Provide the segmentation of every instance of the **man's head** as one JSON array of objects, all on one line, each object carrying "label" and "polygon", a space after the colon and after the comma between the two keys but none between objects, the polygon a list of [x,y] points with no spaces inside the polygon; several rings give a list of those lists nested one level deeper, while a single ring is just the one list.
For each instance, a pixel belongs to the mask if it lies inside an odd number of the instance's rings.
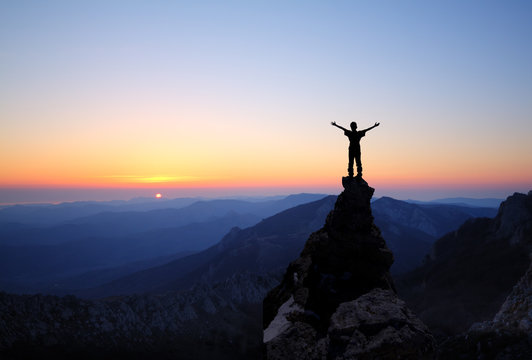
[{"label": "man's head", "polygon": [[350,126],[353,131],[356,131],[357,127],[357,123],[355,122],[351,122]]}]

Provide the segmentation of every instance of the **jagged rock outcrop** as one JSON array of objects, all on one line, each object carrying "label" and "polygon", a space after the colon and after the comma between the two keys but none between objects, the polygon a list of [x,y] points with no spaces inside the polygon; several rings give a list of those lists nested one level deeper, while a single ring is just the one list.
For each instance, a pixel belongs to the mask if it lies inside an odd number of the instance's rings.
[{"label": "jagged rock outcrop", "polygon": [[322,359],[411,358],[430,358],[434,350],[434,339],[428,330],[396,295],[389,269],[393,261],[393,256],[373,221],[370,204],[374,190],[362,178],[343,178],[344,191],[337,199],[334,210],[328,216],[324,227],[310,236],[299,258],[290,264],[280,285],[270,292],[263,302],[264,340],[267,359]]}]

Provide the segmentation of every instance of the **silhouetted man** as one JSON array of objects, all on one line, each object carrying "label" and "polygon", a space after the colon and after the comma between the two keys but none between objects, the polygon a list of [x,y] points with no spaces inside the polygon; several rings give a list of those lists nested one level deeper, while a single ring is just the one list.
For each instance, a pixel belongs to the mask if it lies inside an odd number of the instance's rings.
[{"label": "silhouetted man", "polygon": [[350,177],[353,177],[353,160],[356,159],[357,169],[357,176],[362,177],[361,153],[360,146],[360,139],[364,136],[366,132],[380,125],[380,123],[375,122],[375,125],[368,128],[364,130],[357,131],[357,126],[356,122],[351,122],[350,126],[352,130],[348,130],[338,125],[334,122],[331,122],[332,125],[344,130],[344,134],[348,137],[350,141],[349,150],[349,155],[348,172]]}]

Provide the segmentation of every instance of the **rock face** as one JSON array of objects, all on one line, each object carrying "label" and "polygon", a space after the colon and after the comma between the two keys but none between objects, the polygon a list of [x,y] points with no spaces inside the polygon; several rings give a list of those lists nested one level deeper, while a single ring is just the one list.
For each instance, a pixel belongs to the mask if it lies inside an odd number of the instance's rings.
[{"label": "rock face", "polygon": [[470,358],[523,359],[530,359],[532,355],[532,264],[525,274],[515,286],[492,321],[488,321],[474,324],[469,331],[449,339],[442,344],[439,357],[443,359]]},{"label": "rock face", "polygon": [[352,178],[343,178],[344,191],[337,199],[334,210],[328,216],[324,227],[310,236],[299,258],[290,264],[280,285],[269,293],[263,302],[264,340],[267,359],[326,359],[405,358],[430,358],[434,350],[434,339],[427,329],[407,308],[403,301],[397,298],[389,270],[394,258],[373,221],[370,204],[374,190],[362,178]]},{"label": "rock face", "polygon": [[[527,195],[516,193],[509,197],[501,205],[495,219],[479,219],[467,222],[455,232],[444,237],[436,243],[432,260],[417,275],[417,282],[422,284],[424,293],[418,292],[406,298],[415,298],[418,304],[425,304],[432,308],[424,312],[420,311],[420,315],[435,333],[444,321],[450,323],[461,323],[469,326],[459,333],[451,332],[449,338],[444,338],[438,349],[438,359],[519,359],[528,360],[532,358],[532,244],[532,190]],[[436,296],[439,303],[434,306]]]},{"label": "rock face", "polygon": [[514,287],[512,291],[503,304],[500,310],[496,315],[493,321],[493,326],[498,327],[511,328],[531,334],[532,334],[532,264],[526,273]]},{"label": "rock face", "polygon": [[432,331],[438,340],[466,332],[475,323],[492,320],[511,291],[513,286],[519,281],[530,266],[530,255],[532,251],[532,191],[527,194],[516,193],[506,199],[501,205],[494,219],[484,218],[470,219],[455,231],[447,234],[435,243],[430,257],[423,266],[403,277],[398,278],[396,284],[400,295]]}]

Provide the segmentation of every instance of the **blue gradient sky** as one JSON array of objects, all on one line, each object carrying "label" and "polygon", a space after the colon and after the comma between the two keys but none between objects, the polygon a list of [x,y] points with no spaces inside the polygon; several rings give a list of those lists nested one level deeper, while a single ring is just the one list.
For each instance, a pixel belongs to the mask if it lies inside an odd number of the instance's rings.
[{"label": "blue gradient sky", "polygon": [[170,194],[210,191],[222,187],[224,193],[244,188],[258,192],[337,191],[346,167],[347,139],[328,123],[333,120],[345,126],[356,120],[363,129],[377,121],[383,125],[369,133],[362,143],[365,178],[383,195],[430,198],[445,195],[503,196],[532,189],[532,3],[527,1],[211,1],[172,2],[168,1],[3,1],[0,5],[0,184],[3,195],[15,188],[130,188],[167,189]]}]

